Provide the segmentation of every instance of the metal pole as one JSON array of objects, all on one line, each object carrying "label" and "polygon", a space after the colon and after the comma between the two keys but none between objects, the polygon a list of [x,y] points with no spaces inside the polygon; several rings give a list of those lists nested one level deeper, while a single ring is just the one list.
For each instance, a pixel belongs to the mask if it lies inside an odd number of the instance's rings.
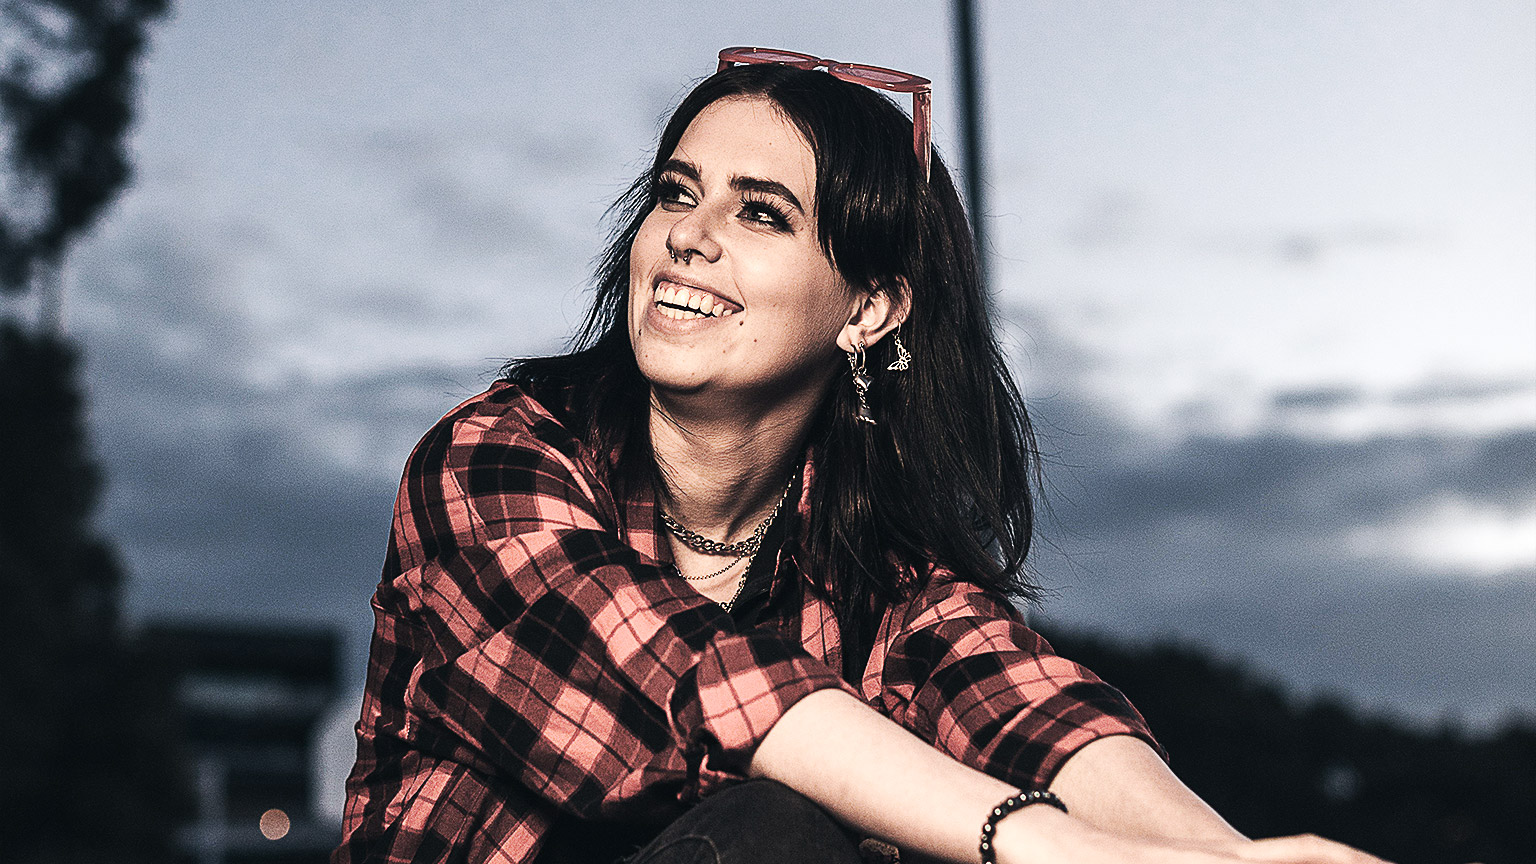
[{"label": "metal pole", "polygon": [[989,268],[984,218],[985,212],[983,142],[979,101],[978,70],[979,64],[974,5],[972,0],[954,0],[958,93],[962,130],[962,168],[967,208],[975,242],[983,284],[987,284]]}]

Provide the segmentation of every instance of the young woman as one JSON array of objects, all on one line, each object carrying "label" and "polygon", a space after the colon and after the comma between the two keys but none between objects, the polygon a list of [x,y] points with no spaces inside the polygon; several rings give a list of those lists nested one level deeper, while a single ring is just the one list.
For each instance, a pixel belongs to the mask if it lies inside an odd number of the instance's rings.
[{"label": "young woman", "polygon": [[619,204],[621,224],[599,270],[595,302],[576,353],[510,364],[502,381],[449,413],[424,437],[405,468],[383,580],[373,600],[377,623],[339,861],[611,862],[856,861],[875,850],[950,861],[1365,862],[1377,859],[1315,837],[1247,841],[1168,772],[1142,719],[1123,697],[1026,628],[1011,601],[1034,598],[1023,567],[1032,529],[1033,446],[1026,415],[992,332],[964,212],[943,162],[927,151],[925,97],[916,128],[889,99],[855,81],[900,87],[927,83],[889,70],[837,66],[756,49],[727,49],[719,72],[695,88],[669,120],[651,168]]}]

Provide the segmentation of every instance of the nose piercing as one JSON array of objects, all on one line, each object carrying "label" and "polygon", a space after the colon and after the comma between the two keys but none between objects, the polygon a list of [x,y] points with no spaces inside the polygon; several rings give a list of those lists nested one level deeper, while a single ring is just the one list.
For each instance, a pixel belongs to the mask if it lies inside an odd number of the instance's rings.
[{"label": "nose piercing", "polygon": [[693,250],[685,249],[681,254],[676,250],[669,247],[668,251],[670,258],[673,263],[677,263],[680,256],[683,264],[686,265],[690,263]]}]

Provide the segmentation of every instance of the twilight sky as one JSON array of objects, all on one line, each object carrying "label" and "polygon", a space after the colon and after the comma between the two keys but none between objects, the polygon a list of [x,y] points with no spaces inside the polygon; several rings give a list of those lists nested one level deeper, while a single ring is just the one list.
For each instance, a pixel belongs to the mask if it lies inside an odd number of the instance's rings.
[{"label": "twilight sky", "polygon": [[[1045,617],[1132,638],[1175,635],[1245,660],[1303,692],[1337,691],[1373,710],[1483,724],[1536,707],[1536,13],[1529,2],[1071,2],[981,3],[993,274],[1006,337],[1048,453],[1052,513],[1036,567],[1055,592]],[[604,236],[603,210],[643,164],[664,115],[728,44],[761,44],[910,70],[934,79],[937,146],[958,153],[947,4],[942,2],[452,4],[184,0],[152,36],[133,146],[138,181],[71,260],[65,324],[86,346],[96,440],[111,481],[103,521],[130,563],[129,611],[138,620],[173,617],[334,623],[348,635],[350,673],[359,676],[395,483],[409,448],[438,415],[484,387],[503,357],[556,351],[583,308],[586,271]]]}]

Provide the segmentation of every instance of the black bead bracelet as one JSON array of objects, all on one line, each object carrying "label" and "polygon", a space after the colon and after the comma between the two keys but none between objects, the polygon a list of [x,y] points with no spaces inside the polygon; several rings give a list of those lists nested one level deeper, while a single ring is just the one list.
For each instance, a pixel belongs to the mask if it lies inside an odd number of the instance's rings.
[{"label": "black bead bracelet", "polygon": [[979,848],[982,864],[996,864],[996,851],[993,842],[998,822],[1013,812],[1033,804],[1046,804],[1067,813],[1067,807],[1058,796],[1051,792],[1043,790],[1022,791],[1005,800],[992,809],[982,828]]}]

